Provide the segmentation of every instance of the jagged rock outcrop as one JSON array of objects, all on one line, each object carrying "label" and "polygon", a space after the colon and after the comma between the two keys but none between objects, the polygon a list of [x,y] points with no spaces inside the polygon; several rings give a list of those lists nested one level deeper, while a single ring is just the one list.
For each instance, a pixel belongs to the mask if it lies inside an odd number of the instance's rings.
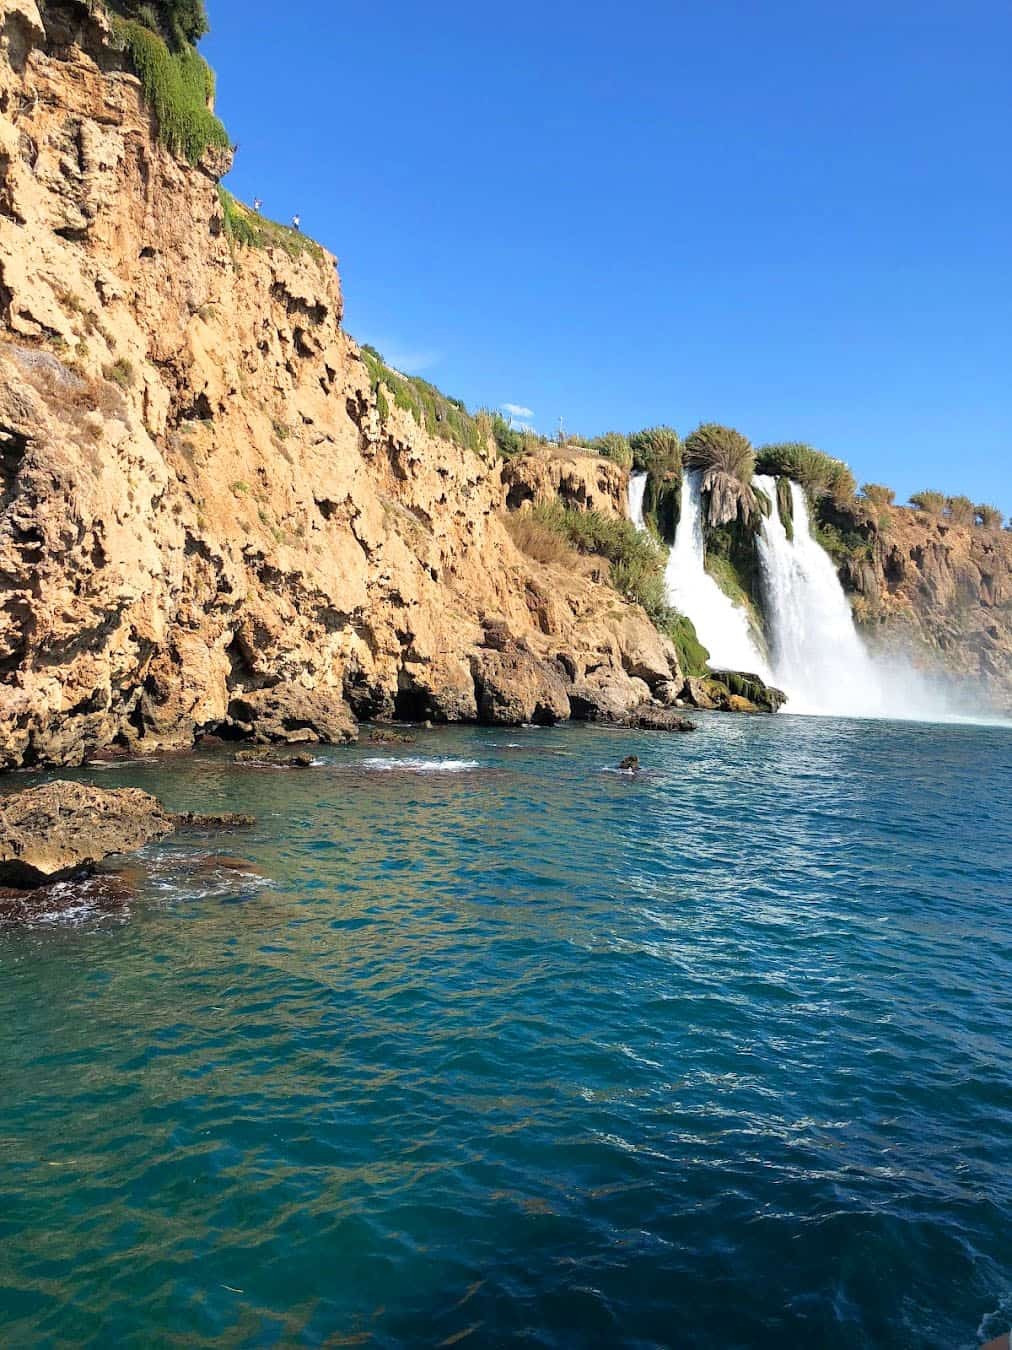
[{"label": "jagged rock outcrop", "polygon": [[[500,519],[521,472],[507,482],[492,452],[430,435],[399,405],[381,405],[357,346],[341,329],[342,296],[333,258],[314,247],[236,247],[230,242],[216,182],[229,156],[213,150],[195,168],[166,151],[125,56],[113,47],[101,8],[70,0],[0,0],[0,667],[0,768],[35,763],[76,764],[111,743],[142,750],[188,746],[202,730],[259,741],[347,740],[357,718],[457,719],[592,715],[597,697],[628,710],[648,697],[652,684],[681,680],[674,648],[606,583],[535,563],[515,549]],[[551,490],[602,510],[620,510],[625,475],[607,462],[579,456],[570,468],[550,459],[532,493]],[[514,647],[497,651],[487,645],[487,621],[500,622]]]},{"label": "jagged rock outcrop", "polygon": [[580,454],[568,448],[555,449],[547,447],[537,453],[520,456],[505,462],[502,471],[509,509],[516,510],[524,504],[561,500],[564,505],[582,510],[596,510],[605,515],[625,517],[628,473],[613,462],[588,453]]},{"label": "jagged rock outcrop", "polygon": [[103,790],[72,782],[58,781],[5,797],[0,805],[0,885],[33,888],[81,875],[109,856],[132,852],[173,832],[177,823],[154,797],[138,789]]},{"label": "jagged rock outcrop", "polygon": [[878,648],[912,653],[921,665],[976,684],[983,698],[997,707],[1012,710],[1012,533],[1006,530],[959,526],[920,511],[892,507],[881,525],[868,531],[870,557],[850,561],[844,571],[844,581],[856,595],[855,613],[866,635]]}]

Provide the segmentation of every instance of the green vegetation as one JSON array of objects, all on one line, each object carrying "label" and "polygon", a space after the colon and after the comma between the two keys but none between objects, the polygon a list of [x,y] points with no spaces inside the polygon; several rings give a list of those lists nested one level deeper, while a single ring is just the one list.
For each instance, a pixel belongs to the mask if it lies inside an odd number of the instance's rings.
[{"label": "green vegetation", "polygon": [[879,509],[892,506],[895,502],[895,491],[889,487],[879,484],[866,483],[860,488],[861,496],[875,508]]},{"label": "green vegetation", "polygon": [[167,34],[179,45],[195,43],[210,30],[204,0],[113,0],[114,7],[125,13],[128,18],[135,19],[156,32]]},{"label": "green vegetation", "polygon": [[910,502],[916,509],[932,516],[940,516],[944,510],[947,500],[944,493],[932,490],[926,490],[911,495]]},{"label": "green vegetation", "polygon": [[973,502],[965,496],[954,496],[947,499],[945,511],[946,518],[954,525],[966,527],[971,527],[975,524],[976,510]]},{"label": "green vegetation", "polygon": [[639,430],[627,439],[632,456],[632,466],[637,471],[659,476],[673,474],[680,475],[682,464],[682,444],[677,432],[666,425]]},{"label": "green vegetation", "polygon": [[705,501],[708,525],[715,528],[739,518],[744,522],[754,520],[760,510],[751,483],[755,467],[755,454],[747,438],[734,429],[711,423],[701,425],[686,438],[684,449],[684,463],[687,468],[702,471],[701,490]]},{"label": "green vegetation", "polygon": [[[664,576],[666,550],[650,537],[637,530],[630,521],[604,515],[597,511],[568,508],[556,501],[539,504],[510,522],[514,540],[531,553],[524,540],[529,539],[543,561],[548,547],[544,539],[544,532],[554,533],[567,549],[603,557],[609,561],[611,583],[624,598],[643,607],[657,628],[674,642],[686,669],[699,674],[705,667],[706,653],[699,643],[690,621],[669,607],[665,599]],[[561,561],[565,554],[560,554],[551,560]]]},{"label": "green vegetation", "polygon": [[656,624],[673,643],[678,654],[679,664],[684,674],[691,676],[702,676],[708,673],[709,652],[700,642],[693,623],[688,617],[673,610],[668,610],[663,625]]},{"label": "green vegetation", "polygon": [[754,525],[735,520],[707,532],[705,567],[724,592],[736,604],[746,610],[756,628],[761,632],[761,580],[757,536]]},{"label": "green vegetation", "polygon": [[791,491],[791,480],[785,476],[779,476],[776,485],[778,511],[788,540],[793,543],[794,537],[794,503]]},{"label": "green vegetation", "polygon": [[160,140],[172,153],[183,156],[192,164],[197,164],[210,146],[225,149],[231,145],[225,128],[209,107],[214,95],[214,76],[208,65],[187,39],[179,40],[171,49],[163,37],[148,24],[138,19],[113,17],[112,22],[113,35],[128,55],[142,86],[145,98],[157,121]]},{"label": "green vegetation", "polygon": [[611,460],[623,468],[631,468],[633,464],[633,454],[628,437],[618,432],[608,432],[603,435],[594,438],[588,444],[589,448],[601,457]]},{"label": "green vegetation", "polygon": [[222,229],[231,246],[259,249],[280,248],[294,259],[307,253],[320,263],[326,262],[324,251],[318,243],[300,231],[269,220],[239,201],[226,189],[219,184],[218,191],[222,214]]},{"label": "green vegetation", "polygon": [[803,443],[778,443],[760,447],[756,457],[756,470],[763,474],[788,477],[796,481],[802,486],[813,503],[824,497],[829,497],[838,502],[849,502],[855,494],[856,482],[848,466],[842,461],[834,458]]},{"label": "green vegetation", "polygon": [[533,449],[531,434],[514,429],[509,422],[497,409],[481,408],[474,417],[483,441],[492,440],[500,458],[510,459]]},{"label": "green vegetation", "polygon": [[115,383],[125,390],[133,386],[135,375],[134,368],[131,362],[125,358],[120,358],[115,362],[102,368],[105,378]]},{"label": "green vegetation", "polygon": [[680,512],[682,473],[682,443],[677,433],[671,428],[663,425],[640,430],[629,437],[633,470],[648,473],[643,504],[644,518],[649,528],[660,538],[670,543],[674,538]]},{"label": "green vegetation", "polygon": [[389,368],[376,348],[366,345],[361,348],[362,359],[367,368],[381,421],[386,421],[391,413],[388,395],[393,397],[393,405],[410,413],[418,425],[435,437],[441,437],[479,453],[486,449],[486,440],[478,418],[472,418],[461,401],[446,397],[434,386],[419,377],[408,376]]},{"label": "green vegetation", "polygon": [[1003,513],[999,508],[988,504],[977,505],[976,510],[977,522],[983,528],[990,530],[996,530],[1001,528],[1003,523]]},{"label": "green vegetation", "polygon": [[812,520],[812,533],[817,542],[830,556],[838,567],[847,562],[871,561],[873,554],[873,544],[858,530],[844,528],[831,522],[820,520]]},{"label": "green vegetation", "polygon": [[682,482],[680,470],[663,474],[648,472],[643,504],[644,519],[649,529],[661,539],[668,543],[673,543],[680,515]]}]

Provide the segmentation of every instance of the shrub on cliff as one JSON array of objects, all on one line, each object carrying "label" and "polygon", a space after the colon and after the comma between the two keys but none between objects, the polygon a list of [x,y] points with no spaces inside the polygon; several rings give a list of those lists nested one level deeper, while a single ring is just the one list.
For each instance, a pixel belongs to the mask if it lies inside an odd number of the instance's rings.
[{"label": "shrub on cliff", "polygon": [[474,418],[480,433],[484,438],[491,438],[500,457],[509,459],[524,453],[526,444],[525,433],[512,427],[507,419],[497,409],[480,408]]},{"label": "shrub on cliff", "polygon": [[976,506],[976,515],[977,523],[983,528],[990,530],[996,530],[1002,527],[1004,517],[1002,511],[993,505],[984,504]]},{"label": "shrub on cliff", "polygon": [[632,434],[628,439],[634,469],[638,472],[645,472],[656,475],[680,475],[682,463],[682,444],[677,432],[671,428],[663,425],[644,429]]},{"label": "shrub on cliff", "polygon": [[515,545],[528,556],[543,564],[572,567],[579,556],[559,527],[540,518],[535,511],[511,511],[504,516],[504,523]]},{"label": "shrub on cliff", "polygon": [[854,506],[865,507],[869,521],[874,523],[878,530],[884,533],[888,531],[891,521],[891,508],[895,502],[895,491],[885,485],[868,483],[862,486],[860,496]]},{"label": "shrub on cliff", "polygon": [[895,503],[895,491],[887,486],[878,484],[866,483],[861,488],[861,496],[876,508],[889,507]]},{"label": "shrub on cliff", "polygon": [[856,482],[848,466],[842,461],[826,454],[805,443],[790,442],[764,445],[756,454],[756,468],[759,473],[774,476],[785,476],[799,483],[813,502],[826,496],[840,502],[850,501],[855,494]]},{"label": "shrub on cliff", "polygon": [[361,358],[367,369],[381,422],[386,422],[391,412],[389,394],[395,406],[409,412],[417,424],[434,437],[440,437],[480,453],[485,452],[487,440],[480,417],[471,418],[461,401],[447,397],[433,385],[417,376],[409,376],[390,368],[375,348],[365,344],[360,350]]},{"label": "shrub on cliff", "polygon": [[111,22],[114,38],[126,53],[141,83],[145,99],[157,122],[159,139],[172,153],[183,156],[192,164],[197,164],[209,147],[228,148],[230,144],[225,128],[209,107],[214,95],[214,77],[210,68],[190,42],[183,40],[170,47],[161,35],[139,20],[115,17]]},{"label": "shrub on cliff", "polygon": [[114,0],[114,7],[122,11],[127,17],[138,20],[156,32],[169,34],[178,44],[195,43],[210,30],[204,0]]},{"label": "shrub on cliff", "polygon": [[916,509],[932,516],[941,516],[947,501],[945,494],[937,491],[926,490],[911,495],[910,502]]},{"label": "shrub on cliff", "polygon": [[[674,642],[682,653],[682,643],[693,666],[699,664],[693,645],[702,651],[688,621],[666,604],[664,580],[667,551],[648,535],[640,531],[628,520],[606,516],[597,511],[568,508],[555,501],[536,505],[530,512],[522,513],[520,519],[527,517],[529,525],[509,523],[509,528],[519,546],[544,561],[562,561],[561,555],[557,558],[540,531],[547,530],[555,533],[565,546],[584,554],[601,556],[610,563],[610,582],[625,599],[642,606],[657,628]],[[522,539],[531,542],[529,551]]]},{"label": "shrub on cliff", "polygon": [[610,460],[624,468],[630,468],[633,464],[633,456],[630,444],[629,438],[619,432],[608,432],[600,436],[593,438],[589,443],[589,448],[602,457]]},{"label": "shrub on cliff", "polygon": [[971,527],[975,524],[976,509],[971,500],[967,497],[961,495],[947,498],[945,510],[945,517],[954,525],[964,527]]},{"label": "shrub on cliff", "polygon": [[687,437],[684,446],[684,463],[686,468],[702,472],[701,489],[706,507],[707,522],[713,529],[739,518],[743,521],[753,520],[758,514],[759,506],[751,484],[755,466],[755,455],[749,440],[737,430],[716,424],[703,424]]}]

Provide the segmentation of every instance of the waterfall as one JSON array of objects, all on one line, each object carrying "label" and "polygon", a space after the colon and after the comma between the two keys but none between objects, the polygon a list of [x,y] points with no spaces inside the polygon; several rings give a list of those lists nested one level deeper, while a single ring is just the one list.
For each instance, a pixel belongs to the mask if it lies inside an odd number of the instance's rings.
[{"label": "waterfall", "polygon": [[794,540],[789,539],[779,511],[776,479],[757,475],[753,485],[768,496],[773,510],[763,523],[759,540],[760,565],[774,684],[789,695],[784,711],[820,715],[878,717],[919,720],[962,720],[943,691],[906,663],[872,657],[858,633],[833,561],[812,536],[806,496],[798,484],[790,483]]},{"label": "waterfall", "polygon": [[668,604],[692,620],[700,641],[709,651],[711,668],[753,673],[769,683],[772,679],[768,664],[761,654],[745,611],[734,604],[705,569],[705,553],[702,520],[701,473],[695,472],[685,476],[682,489],[681,510],[674,543],[669,556],[665,577]]},{"label": "waterfall", "polygon": [[646,473],[632,473],[629,478],[627,502],[627,513],[629,518],[639,531],[646,528],[643,510],[643,506],[648,476]]}]

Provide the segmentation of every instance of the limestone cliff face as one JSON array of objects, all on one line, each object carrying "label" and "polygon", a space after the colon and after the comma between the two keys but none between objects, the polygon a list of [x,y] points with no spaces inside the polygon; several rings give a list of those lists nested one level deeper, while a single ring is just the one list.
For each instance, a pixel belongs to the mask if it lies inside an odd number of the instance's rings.
[{"label": "limestone cliff face", "polygon": [[[593,707],[632,707],[679,675],[674,650],[643,614],[595,579],[535,563],[515,549],[500,520],[510,487],[494,457],[430,435],[394,405],[383,422],[358,347],[341,331],[342,299],[334,258],[276,247],[232,249],[225,234],[216,181],[228,162],[219,154],[192,168],[163,149],[136,79],[110,44],[104,21],[75,0],[0,0],[0,663],[0,764],[75,763],[113,742],[149,749],[189,745],[203,728],[274,739],[351,737],[356,716],[549,721]],[[591,469],[595,497],[621,502],[623,475],[608,465]]]},{"label": "limestone cliff face", "polygon": [[906,508],[891,508],[883,528],[870,532],[872,561],[851,563],[844,578],[858,595],[854,608],[869,637],[882,647],[909,650],[921,664],[976,683],[983,697],[999,708],[1012,711],[1012,532],[964,527]]},{"label": "limestone cliff face", "polygon": [[568,507],[584,510],[595,510],[607,516],[625,517],[629,474],[611,461],[547,446],[542,452],[513,459],[504,464],[503,477],[507,490],[507,504],[510,510],[519,509],[529,502],[533,504],[558,500]]}]

